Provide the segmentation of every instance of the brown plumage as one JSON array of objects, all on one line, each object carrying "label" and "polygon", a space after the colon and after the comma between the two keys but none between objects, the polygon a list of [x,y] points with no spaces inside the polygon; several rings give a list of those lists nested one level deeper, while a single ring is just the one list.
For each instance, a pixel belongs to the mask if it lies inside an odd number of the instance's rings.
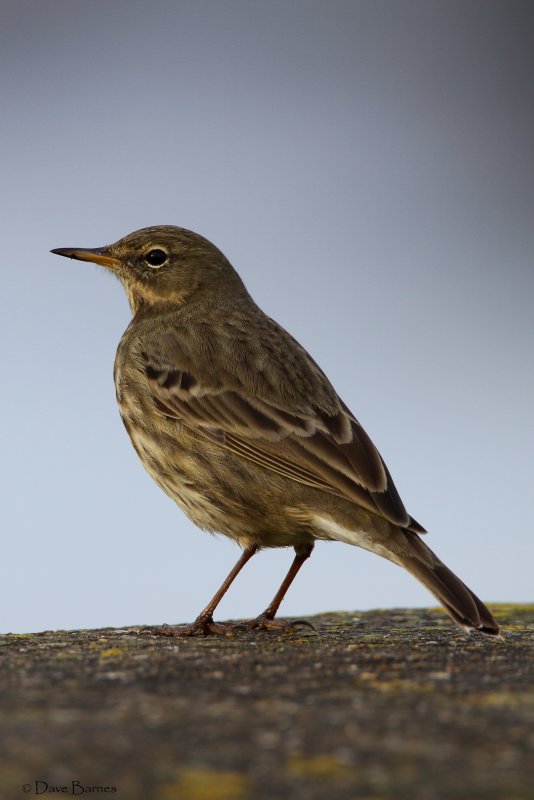
[{"label": "brown plumage", "polygon": [[199,618],[189,627],[154,629],[167,635],[228,632],[225,626],[213,622],[213,610],[243,564],[261,547],[293,546],[297,552],[291,570],[269,607],[251,627],[282,626],[273,618],[290,583],[318,539],[337,540],[359,545],[406,568],[438,598],[454,620],[466,628],[498,635],[498,625],[485,605],[444,565],[417,535],[426,531],[407,513],[383,460],[360,424],[337,394],[323,372],[296,340],[258,308],[230,263],[214,245],[195,233],[168,225],[138,230],[112,245],[96,249],[62,248],[51,252],[102,264],[122,280],[134,315],[120,343],[115,362],[115,382],[120,413],[136,450],[148,472],[199,527],[230,536],[241,545],[245,553]]}]

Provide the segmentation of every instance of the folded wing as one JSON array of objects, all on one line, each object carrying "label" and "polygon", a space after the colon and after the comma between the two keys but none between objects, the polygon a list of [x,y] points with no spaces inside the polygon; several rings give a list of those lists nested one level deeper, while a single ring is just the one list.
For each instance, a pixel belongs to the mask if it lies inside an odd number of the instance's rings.
[{"label": "folded wing", "polygon": [[[217,381],[205,370],[195,370],[194,362],[177,338],[166,337],[166,342],[141,353],[140,367],[147,377],[150,395],[161,414],[181,421],[202,435],[239,456],[290,479],[345,498],[413,532],[425,532],[406,511],[385,464],[372,442],[356,419],[337,396],[323,373],[300,346],[301,362],[296,371],[300,385],[284,395],[278,388],[287,385],[288,375],[281,364],[280,381],[273,374],[279,364],[262,358],[263,369],[256,369],[254,392],[240,376],[238,362],[233,370],[226,365],[227,381],[221,381],[221,365],[215,371]],[[306,395],[299,394],[298,387],[305,387]],[[288,374],[295,375],[295,363]]]}]

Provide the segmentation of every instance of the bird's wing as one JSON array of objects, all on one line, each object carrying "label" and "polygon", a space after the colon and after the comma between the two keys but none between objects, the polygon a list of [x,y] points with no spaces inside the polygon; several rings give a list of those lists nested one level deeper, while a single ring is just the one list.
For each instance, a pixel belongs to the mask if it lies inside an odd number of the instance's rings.
[{"label": "bird's wing", "polygon": [[[301,346],[279,327],[286,340],[288,360],[282,361],[265,346],[256,344],[254,351],[242,340],[232,362],[227,353],[207,369],[205,359],[194,361],[183,340],[167,334],[141,351],[139,367],[145,372],[153,402],[162,415],[178,419],[199,433],[243,458],[286,477],[346,498],[399,525],[418,532],[425,532],[408,514],[381,456],[360,424],[338,397],[325,375]],[[214,354],[206,353],[208,363]]]}]

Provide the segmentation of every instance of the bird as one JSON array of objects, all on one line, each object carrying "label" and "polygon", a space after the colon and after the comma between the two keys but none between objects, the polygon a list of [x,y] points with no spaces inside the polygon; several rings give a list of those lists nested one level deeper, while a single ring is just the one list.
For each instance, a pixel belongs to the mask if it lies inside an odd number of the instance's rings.
[{"label": "bird", "polygon": [[292,581],[311,554],[316,541],[338,541],[366,549],[406,569],[434,595],[455,622],[465,629],[499,637],[499,626],[488,608],[438,557],[423,540],[425,529],[407,512],[386,465],[370,438],[314,359],[284,328],[264,313],[254,301],[236,270],[214,243],[194,232],[170,224],[136,230],[112,244],[95,248],[66,247],[51,250],[54,254],[100,265],[118,277],[126,293],[133,316],[119,343],[114,365],[114,379],[120,415],[137,454],[150,475],[200,529],[228,536],[242,548],[242,555],[204,610],[190,624],[157,626],[149,630],[164,636],[235,635],[235,623],[214,621],[215,609],[237,575],[254,554],[266,548],[293,547],[294,557],[289,570],[270,604],[261,615],[239,625],[250,630],[289,630],[306,620],[284,621],[275,617]]}]

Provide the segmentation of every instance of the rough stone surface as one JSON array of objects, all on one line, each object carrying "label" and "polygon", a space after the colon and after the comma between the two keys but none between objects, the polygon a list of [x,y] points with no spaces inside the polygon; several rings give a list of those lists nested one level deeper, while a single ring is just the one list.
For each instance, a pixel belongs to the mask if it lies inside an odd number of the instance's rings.
[{"label": "rough stone surface", "polygon": [[151,800],[356,799],[361,800],[533,800],[534,788],[534,605],[492,607],[505,629],[505,641],[462,634],[440,611],[408,610],[324,614],[312,619],[317,631],[298,629],[294,634],[242,633],[230,638],[163,639],[135,629],[48,632],[0,637],[1,736],[3,757],[0,778],[0,798],[8,800],[39,794],[43,797],[73,795]]}]

